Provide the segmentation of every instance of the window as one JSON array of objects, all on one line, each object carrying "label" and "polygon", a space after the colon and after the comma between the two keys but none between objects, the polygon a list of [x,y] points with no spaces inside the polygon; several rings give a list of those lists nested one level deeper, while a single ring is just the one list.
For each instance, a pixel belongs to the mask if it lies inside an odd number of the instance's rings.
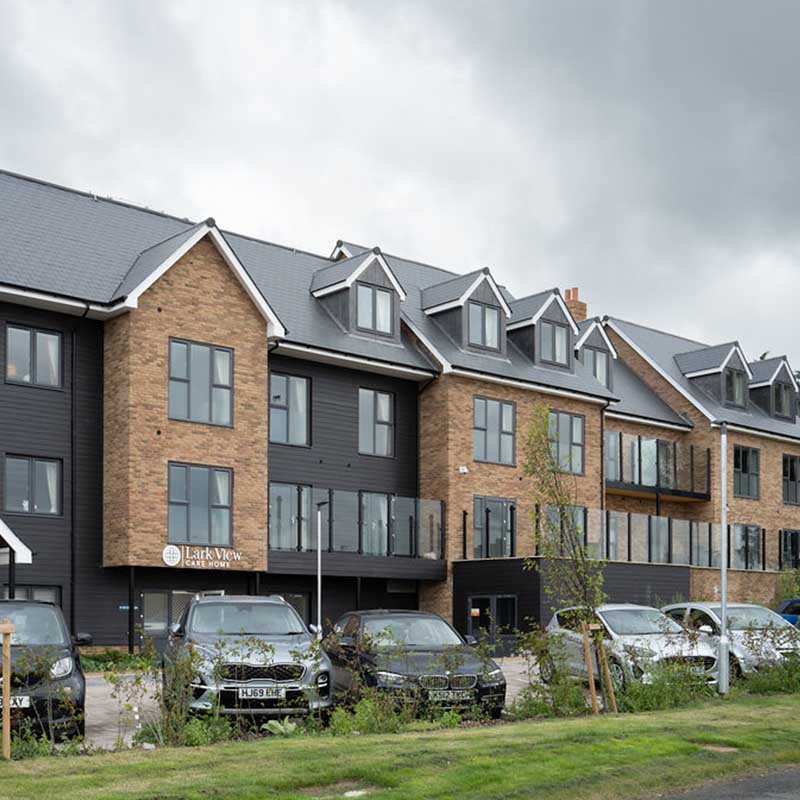
[{"label": "window", "polygon": [[181,464],[169,464],[169,513],[168,532],[169,542],[226,546],[231,546],[231,517],[232,473],[231,469]]},{"label": "window", "polygon": [[271,483],[269,489],[269,549],[286,550],[295,550],[304,549],[308,546],[309,524],[311,513],[311,487],[292,484]]},{"label": "window", "polygon": [[608,362],[608,353],[602,350],[585,347],[583,350],[585,363],[596,379],[603,385],[607,387],[609,375]]},{"label": "window", "polygon": [[473,425],[474,459],[478,461],[513,465],[515,456],[515,407],[513,403],[478,397],[474,397]]},{"label": "window", "polygon": [[22,383],[46,387],[60,387],[62,383],[61,376],[61,334],[8,325],[6,329],[6,379],[11,382]]},{"label": "window", "polygon": [[731,404],[741,406],[745,406],[745,373],[738,370],[730,369],[725,369],[725,402]]},{"label": "window", "polygon": [[548,436],[552,458],[559,470],[576,474],[582,474],[584,462],[584,416],[551,410],[548,420]]},{"label": "window", "polygon": [[468,344],[491,349],[499,350],[500,322],[499,308],[475,302],[469,302],[468,307]]},{"label": "window", "polygon": [[787,384],[777,382],[773,384],[774,410],[775,415],[789,418],[794,417],[794,410],[792,400],[792,387]]},{"label": "window", "polygon": [[543,319],[540,323],[541,327],[541,360],[559,365],[568,366],[568,345],[569,335],[567,326],[551,322]]},{"label": "window", "polygon": [[362,553],[369,555],[387,555],[388,549],[389,525],[389,498],[387,494],[361,492],[361,539]]},{"label": "window", "polygon": [[761,568],[761,528],[755,525],[733,524],[732,529],[732,568],[750,570]]},{"label": "window", "polygon": [[4,484],[5,510],[9,512],[51,515],[59,515],[61,511],[61,462],[53,460],[16,456],[7,456],[5,460],[5,479]]},{"label": "window", "polygon": [[191,342],[171,339],[169,346],[169,417],[174,419],[225,425],[231,425],[232,413],[232,364],[233,352],[229,349]]},{"label": "window", "polygon": [[785,504],[800,504],[800,456],[784,454],[783,459],[783,500]]},{"label": "window", "polygon": [[738,497],[759,499],[759,449],[744,447],[736,445],[734,449],[734,495]]},{"label": "window", "polygon": [[[55,605],[61,606],[61,586],[33,585],[25,585],[15,584],[15,600],[29,600],[53,603]],[[0,599],[6,600],[9,599],[9,588],[7,584],[0,588]]]},{"label": "window", "polygon": [[621,473],[620,436],[618,432],[614,431],[605,431],[605,479],[612,482],[621,481]]},{"label": "window", "polygon": [[357,327],[363,329],[391,335],[393,331],[393,296],[391,291],[366,284],[357,283]]},{"label": "window", "polygon": [[309,445],[309,379],[302,377],[270,373],[270,442],[304,447]]},{"label": "window", "polygon": [[[516,505],[515,500],[507,498],[496,498],[475,496],[473,505],[474,545],[474,558],[499,557],[513,557],[515,553],[515,545]],[[488,516],[488,531],[486,526]]]},{"label": "window", "polygon": [[359,388],[359,450],[361,454],[389,457],[393,456],[394,448],[394,396],[389,393],[369,389]]}]

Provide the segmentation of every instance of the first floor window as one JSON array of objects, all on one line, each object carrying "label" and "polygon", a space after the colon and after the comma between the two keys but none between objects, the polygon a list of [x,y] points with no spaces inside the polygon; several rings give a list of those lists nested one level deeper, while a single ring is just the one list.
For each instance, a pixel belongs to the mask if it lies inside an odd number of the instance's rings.
[{"label": "first floor window", "polygon": [[6,328],[6,379],[10,381],[48,387],[61,387],[61,335],[56,333],[9,325]]},{"label": "first floor window", "polygon": [[515,454],[515,408],[513,403],[478,397],[474,397],[473,426],[474,460],[513,465]]},{"label": "first floor window", "polygon": [[179,543],[230,546],[232,540],[231,523],[232,473],[231,469],[185,464],[169,464],[169,512],[168,533],[170,542]]},{"label": "first floor window", "polygon": [[800,504],[800,456],[783,454],[783,501],[787,504]]},{"label": "first floor window", "polygon": [[759,449],[744,447],[736,445],[734,449],[734,495],[738,497],[758,499],[759,495]]},{"label": "first floor window", "polygon": [[745,406],[745,373],[731,368],[725,370],[725,401],[730,404],[741,406]]},{"label": "first floor window", "polygon": [[394,396],[390,393],[369,389],[359,388],[359,450],[361,454],[389,457],[394,455]]},{"label": "first floor window", "polygon": [[474,548],[474,558],[501,557],[511,557],[515,555],[516,502],[512,499],[475,496],[473,504]]},{"label": "first floor window", "polygon": [[274,443],[304,446],[309,445],[309,380],[304,377],[270,373],[270,441]]},{"label": "first floor window", "polygon": [[553,464],[561,471],[582,475],[584,467],[584,416],[558,411],[550,411],[548,419],[548,437]]},{"label": "first floor window", "polygon": [[475,302],[468,302],[468,344],[491,349],[499,350],[500,322],[499,308]]},{"label": "first floor window", "polygon": [[548,321],[543,319],[540,323],[541,329],[540,337],[541,351],[540,356],[541,360],[564,366],[568,366],[568,348],[569,332],[567,326]]},{"label": "first floor window", "polygon": [[5,479],[4,484],[5,510],[9,512],[51,515],[59,515],[61,511],[61,462],[56,460],[17,456],[5,456]]},{"label": "first floor window", "polygon": [[393,330],[393,313],[392,292],[375,286],[358,283],[357,288],[357,328],[390,335]]},{"label": "first floor window", "polygon": [[761,568],[761,528],[755,525],[735,524],[731,527],[732,537],[731,547],[732,553],[732,562],[731,566],[735,569],[741,569],[752,570]]},{"label": "first floor window", "polygon": [[794,411],[792,401],[792,387],[787,384],[777,382],[773,384],[774,404],[775,415],[786,417],[794,417]]},{"label": "first floor window", "polygon": [[232,420],[232,362],[233,354],[230,349],[180,340],[169,340],[169,418],[225,425],[230,425]]}]

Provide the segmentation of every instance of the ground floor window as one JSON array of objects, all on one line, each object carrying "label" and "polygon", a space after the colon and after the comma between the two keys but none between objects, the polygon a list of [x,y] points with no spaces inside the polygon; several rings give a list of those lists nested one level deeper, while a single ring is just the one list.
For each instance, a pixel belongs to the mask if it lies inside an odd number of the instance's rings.
[{"label": "ground floor window", "polygon": [[796,530],[782,530],[780,536],[780,543],[781,569],[795,569],[800,568],[800,531]]},{"label": "ground floor window", "polygon": [[750,570],[761,569],[762,565],[761,550],[761,528],[755,525],[733,524],[731,528],[731,568]]},{"label": "ground floor window", "polygon": [[[25,585],[15,584],[15,599],[33,600],[53,603],[60,606],[61,604],[61,586]],[[5,600],[9,599],[9,587],[7,584],[0,588],[0,598]]]}]

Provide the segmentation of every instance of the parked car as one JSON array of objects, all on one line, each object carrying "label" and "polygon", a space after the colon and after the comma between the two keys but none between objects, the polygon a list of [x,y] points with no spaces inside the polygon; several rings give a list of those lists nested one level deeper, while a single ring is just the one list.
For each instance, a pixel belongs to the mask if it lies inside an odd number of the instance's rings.
[{"label": "parked car", "polygon": [[[717,659],[713,646],[705,636],[689,636],[683,628],[656,608],[632,604],[604,604],[597,609],[598,622],[602,625],[610,672],[616,685],[623,686],[630,677],[650,681],[653,665],[665,662],[677,662],[687,664],[710,682],[715,682],[717,677]],[[588,678],[588,672],[586,667],[580,609],[573,607],[557,611],[546,628],[549,634],[557,634],[561,643],[566,671],[575,677]],[[592,668],[596,678],[600,677],[596,662]],[[546,672],[541,678],[548,680]],[[553,664],[546,667],[549,671]]]},{"label": "parked car", "polygon": [[792,625],[797,626],[800,619],[800,598],[790,598],[782,601],[774,611],[779,614]]},{"label": "parked car", "polygon": [[[728,616],[731,677],[755,671],[761,666],[789,655],[800,656],[800,633],[780,615],[763,606],[751,604],[728,603]],[[721,609],[719,603],[690,602],[670,605],[663,608],[664,613],[690,631],[697,631],[712,637],[716,649],[718,643],[721,621]]]},{"label": "parked car", "polygon": [[[190,712],[209,712],[217,702],[221,712],[230,715],[294,715],[326,710],[331,706],[330,661],[321,648],[315,646],[314,637],[292,605],[277,595],[259,597],[245,596],[198,595],[189,603],[180,620],[172,629],[164,656],[164,684],[167,698],[172,697],[174,691],[191,691]],[[174,685],[186,671],[179,668],[180,658],[192,651],[198,660],[197,675],[188,686]]]},{"label": "parked car", "polygon": [[49,602],[29,600],[0,600],[0,619],[8,618],[15,628],[11,638],[12,688],[11,702],[12,720],[29,719],[38,732],[50,732],[58,736],[84,735],[85,691],[85,677],[82,671],[78,646],[91,644],[91,636],[84,634],[71,637],[60,608]]},{"label": "parked car", "polygon": [[394,693],[402,700],[416,698],[443,708],[467,708],[480,705],[494,718],[499,718],[505,705],[506,681],[502,671],[496,662],[481,655],[474,647],[475,639],[466,640],[448,623],[436,614],[419,611],[397,610],[351,611],[341,617],[334,626],[334,633],[327,641],[327,649],[333,665],[333,683],[336,696],[342,698],[350,692],[356,679],[361,678],[365,685]]}]

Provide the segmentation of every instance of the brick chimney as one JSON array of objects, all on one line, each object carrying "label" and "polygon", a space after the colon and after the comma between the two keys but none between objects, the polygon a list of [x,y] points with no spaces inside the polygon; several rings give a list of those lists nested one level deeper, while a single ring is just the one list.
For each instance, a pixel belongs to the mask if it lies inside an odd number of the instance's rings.
[{"label": "brick chimney", "polygon": [[587,318],[587,304],[579,299],[579,292],[578,287],[566,288],[564,294],[566,304],[576,322],[581,322]]}]

